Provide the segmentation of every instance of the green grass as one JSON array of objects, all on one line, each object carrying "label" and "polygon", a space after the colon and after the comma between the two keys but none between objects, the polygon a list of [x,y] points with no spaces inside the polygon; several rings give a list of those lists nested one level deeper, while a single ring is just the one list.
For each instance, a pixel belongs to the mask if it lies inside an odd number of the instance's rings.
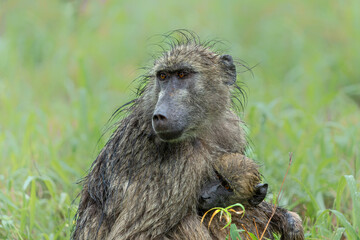
[{"label": "green grass", "polygon": [[265,1],[176,1],[82,1],[15,0],[0,2],[0,239],[69,239],[76,204],[70,204],[81,188],[74,183],[84,175],[108,136],[99,139],[112,112],[132,97],[132,80],[143,73],[139,68],[151,63],[151,55],[160,50],[153,45],[161,40],[156,35],[180,28],[194,29],[203,39],[221,39],[227,41],[220,48],[252,66],[258,64],[253,70],[254,76],[244,72],[240,79],[247,85],[248,101],[243,117],[247,123],[252,144],[251,156],[264,165],[261,171],[271,187],[269,197],[276,196],[287,168],[288,152],[294,152],[293,163],[284,186],[280,204],[298,212],[303,218],[307,237],[311,239],[339,239],[343,233],[350,239],[359,239],[360,221],[359,193],[360,165],[360,2],[356,0],[287,1],[283,0]]}]

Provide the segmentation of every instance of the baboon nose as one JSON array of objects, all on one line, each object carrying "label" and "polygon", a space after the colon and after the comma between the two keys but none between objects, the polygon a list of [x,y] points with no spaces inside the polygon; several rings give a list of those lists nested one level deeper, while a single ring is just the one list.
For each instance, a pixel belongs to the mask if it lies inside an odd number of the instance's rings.
[{"label": "baboon nose", "polygon": [[168,119],[164,115],[160,114],[154,114],[153,117],[153,124],[156,131],[167,131],[168,125],[167,127],[168,123]]},{"label": "baboon nose", "polygon": [[153,121],[156,122],[163,122],[167,120],[167,118],[163,115],[159,114],[155,114],[153,117]]},{"label": "baboon nose", "polygon": [[158,136],[163,140],[166,141],[173,140],[179,138],[182,134],[182,129],[178,129],[176,123],[176,121],[172,121],[162,114],[157,113],[153,115],[152,123],[153,121],[153,128]]}]

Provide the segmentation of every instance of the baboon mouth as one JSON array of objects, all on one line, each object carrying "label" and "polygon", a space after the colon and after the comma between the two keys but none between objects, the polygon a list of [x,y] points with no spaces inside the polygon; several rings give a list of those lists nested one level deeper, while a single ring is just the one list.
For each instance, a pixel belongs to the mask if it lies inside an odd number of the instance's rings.
[{"label": "baboon mouth", "polygon": [[166,141],[170,141],[175,140],[181,137],[181,136],[183,132],[182,130],[178,131],[172,131],[156,132],[157,136],[158,135],[161,140]]}]

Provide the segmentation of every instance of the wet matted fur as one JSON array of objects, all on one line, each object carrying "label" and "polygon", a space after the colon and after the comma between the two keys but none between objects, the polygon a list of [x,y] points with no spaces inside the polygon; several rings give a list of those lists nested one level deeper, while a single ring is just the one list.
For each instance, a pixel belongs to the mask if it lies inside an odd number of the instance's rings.
[{"label": "wet matted fur", "polygon": [[[142,78],[137,97],[116,112],[126,112],[124,118],[119,122],[117,128],[92,165],[88,174],[84,179],[72,239],[207,239],[211,238],[208,230],[200,222],[196,207],[200,191],[205,182],[214,177],[213,162],[226,152],[244,153],[247,144],[242,127],[243,123],[235,112],[237,102],[244,103],[244,93],[237,83],[235,64],[230,56],[220,54],[213,50],[213,42],[201,42],[195,34],[187,31],[175,31],[167,36],[169,47],[162,55],[155,60],[153,65]],[[179,101],[176,106],[181,107],[186,106],[186,111],[190,113],[183,119],[187,123],[180,138],[174,141],[162,141],[152,127],[152,119],[155,110],[162,97],[158,75],[160,71],[180,71],[184,66],[191,69],[191,82],[192,86],[179,94]]]}]

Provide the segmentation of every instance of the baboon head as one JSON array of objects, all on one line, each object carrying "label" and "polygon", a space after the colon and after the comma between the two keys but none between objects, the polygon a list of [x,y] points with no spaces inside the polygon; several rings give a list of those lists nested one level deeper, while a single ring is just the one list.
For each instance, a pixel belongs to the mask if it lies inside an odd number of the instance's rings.
[{"label": "baboon head", "polygon": [[156,60],[151,74],[154,80],[154,93],[156,104],[152,118],[152,123],[153,129],[158,137],[164,141],[172,141],[181,140],[190,136],[196,136],[198,132],[205,129],[217,119],[221,119],[221,115],[229,109],[231,101],[231,90],[236,83],[236,68],[231,55],[219,55],[209,49],[211,48],[194,41],[189,40],[183,44],[177,44],[172,47],[170,51],[165,52],[162,57]]},{"label": "baboon head", "polygon": [[261,176],[258,170],[258,165],[252,160],[238,153],[226,153],[221,156],[219,160],[215,161],[214,165],[215,175],[204,184],[201,190],[199,198],[199,211],[208,210],[214,207],[226,207],[239,202],[245,206],[255,206],[259,204],[263,201],[267,194],[268,184],[264,183],[261,183]]},{"label": "baboon head", "polygon": [[230,187],[229,183],[225,180],[217,173],[217,179],[213,179],[213,180],[206,183],[206,184],[202,189],[200,193],[198,208],[201,210],[199,211],[205,211],[210,209],[214,207],[226,207],[230,205],[230,198],[235,194],[233,189]]},{"label": "baboon head", "polygon": [[268,183],[260,183],[254,186],[254,194],[249,198],[244,198],[244,196],[238,195],[225,179],[219,175],[219,178],[208,182],[202,189],[200,193],[199,202],[198,207],[201,212],[208,210],[215,207],[226,207],[236,203],[240,203],[246,205],[255,206],[259,204],[265,199],[268,187]]},{"label": "baboon head", "polygon": [[198,208],[201,212],[208,210],[215,207],[226,207],[238,203],[245,205],[255,206],[261,203],[265,199],[267,192],[268,184],[264,183],[260,183],[254,186],[253,187],[254,191],[252,196],[240,195],[233,188],[222,176],[218,175],[217,174],[218,178],[210,181],[205,184],[200,193]]}]

